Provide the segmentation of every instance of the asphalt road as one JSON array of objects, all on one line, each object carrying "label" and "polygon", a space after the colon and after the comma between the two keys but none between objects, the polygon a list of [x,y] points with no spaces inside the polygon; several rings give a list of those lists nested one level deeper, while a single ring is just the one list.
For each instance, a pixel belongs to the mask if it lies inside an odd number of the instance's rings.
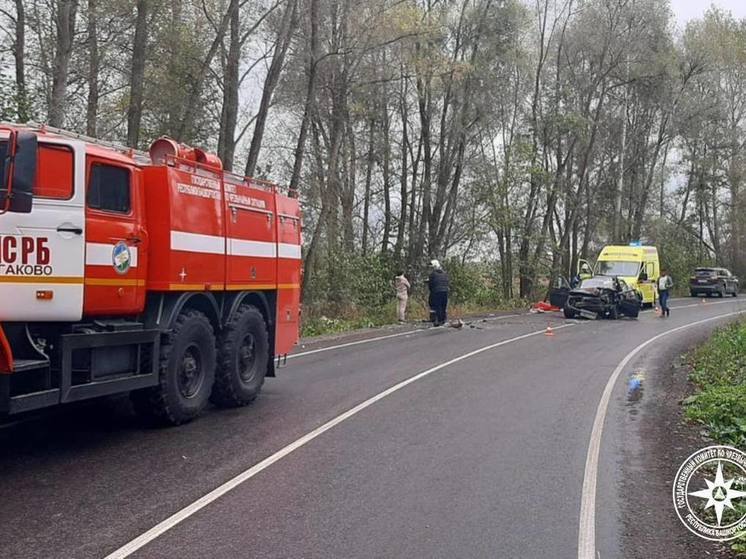
[{"label": "asphalt road", "polygon": [[[96,558],[114,554],[142,558],[358,558],[387,557],[430,558],[577,558],[581,496],[592,427],[605,386],[617,365],[640,344],[661,333],[697,321],[746,310],[746,299],[674,300],[669,320],[646,311],[638,320],[568,321],[554,314],[505,316],[455,329],[430,329],[332,349],[327,346],[361,341],[359,336],[304,348],[275,379],[269,379],[258,402],[239,410],[213,410],[189,425],[170,429],[147,429],[133,417],[125,401],[108,400],[0,428],[0,558]],[[646,446],[645,429],[628,430],[627,375],[695,334],[700,337],[733,316],[699,324],[656,340],[627,363],[613,389],[601,442],[594,520],[599,557],[625,557],[623,526],[631,521],[624,465],[627,453]],[[195,511],[194,502],[243,472],[246,479]],[[136,539],[181,510],[170,528]],[[548,323],[555,327],[554,336],[543,335]],[[131,555],[121,548],[135,539]]]}]

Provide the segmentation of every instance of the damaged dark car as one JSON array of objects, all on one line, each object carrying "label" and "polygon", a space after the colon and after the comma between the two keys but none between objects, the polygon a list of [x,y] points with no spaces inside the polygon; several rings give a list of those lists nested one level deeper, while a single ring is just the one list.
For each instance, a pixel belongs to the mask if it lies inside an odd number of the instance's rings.
[{"label": "damaged dark car", "polygon": [[566,318],[582,317],[592,319],[603,318],[616,319],[623,315],[635,319],[640,311],[642,299],[639,293],[628,285],[620,278],[609,276],[595,276],[582,280],[576,287],[571,287],[564,278],[560,278],[554,288],[550,292],[550,303],[557,307],[562,308]]}]

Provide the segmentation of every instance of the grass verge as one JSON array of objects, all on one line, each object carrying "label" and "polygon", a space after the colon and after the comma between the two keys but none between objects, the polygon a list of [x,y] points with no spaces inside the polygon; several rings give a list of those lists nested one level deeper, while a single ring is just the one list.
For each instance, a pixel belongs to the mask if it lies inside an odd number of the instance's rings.
[{"label": "grass verge", "polygon": [[[740,321],[716,331],[708,341],[689,354],[690,379],[696,388],[696,393],[684,400],[686,418],[703,426],[708,436],[717,442],[746,450],[746,321]],[[739,557],[746,557],[746,533],[730,544]],[[746,503],[739,502],[735,503],[739,514],[746,513]]]}]

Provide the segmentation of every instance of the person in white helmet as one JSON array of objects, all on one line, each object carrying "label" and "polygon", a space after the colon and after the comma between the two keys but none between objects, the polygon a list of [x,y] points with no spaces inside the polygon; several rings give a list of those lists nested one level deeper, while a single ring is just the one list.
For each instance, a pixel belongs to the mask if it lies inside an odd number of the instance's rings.
[{"label": "person in white helmet", "polygon": [[435,312],[435,326],[441,326],[445,324],[447,319],[447,311],[449,284],[449,279],[447,274],[443,269],[438,260],[435,259],[430,261],[431,272],[428,279],[431,306]]}]

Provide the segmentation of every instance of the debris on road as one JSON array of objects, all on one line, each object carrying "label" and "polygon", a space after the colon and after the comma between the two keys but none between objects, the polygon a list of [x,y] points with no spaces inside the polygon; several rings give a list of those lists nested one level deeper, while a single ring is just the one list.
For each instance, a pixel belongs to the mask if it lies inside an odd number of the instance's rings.
[{"label": "debris on road", "polygon": [[551,304],[545,301],[541,301],[534,304],[529,310],[529,312],[534,313],[554,312],[558,312],[562,310],[562,309]]}]

